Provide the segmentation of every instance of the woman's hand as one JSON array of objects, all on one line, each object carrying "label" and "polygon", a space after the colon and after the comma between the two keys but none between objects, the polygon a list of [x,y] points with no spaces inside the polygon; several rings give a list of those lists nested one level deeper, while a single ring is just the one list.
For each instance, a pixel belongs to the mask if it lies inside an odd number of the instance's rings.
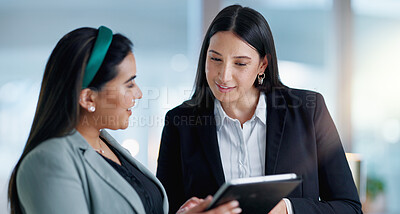
[{"label": "woman's hand", "polygon": [[287,212],[286,203],[282,200],[267,214],[287,214]]},{"label": "woman's hand", "polygon": [[177,212],[177,214],[180,214],[198,205],[202,202],[204,201],[204,199],[200,199],[196,197],[193,197],[188,200],[181,206]]},{"label": "woman's hand", "polygon": [[230,213],[234,214],[241,213],[242,210],[239,208],[239,204],[237,201],[233,201],[226,203],[206,212],[202,212],[208,207],[212,200],[212,196],[209,196],[205,199],[201,199],[194,197],[185,202],[178,211],[177,214],[220,214],[218,213],[225,214],[230,214]]}]

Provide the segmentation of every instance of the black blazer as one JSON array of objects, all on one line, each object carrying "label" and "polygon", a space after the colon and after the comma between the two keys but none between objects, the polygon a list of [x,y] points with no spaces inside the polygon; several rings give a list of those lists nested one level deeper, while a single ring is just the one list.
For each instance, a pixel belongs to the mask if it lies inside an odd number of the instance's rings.
[{"label": "black blazer", "polygon": [[[323,97],[318,93],[304,90],[288,89],[279,89],[266,94],[267,110],[267,138],[265,171],[267,175],[293,172],[302,177],[303,183],[288,196],[296,214],[327,213],[345,214],[350,213],[362,213],[358,195],[342,146],[338,133],[325,104]],[[162,136],[158,161],[157,176],[167,191],[170,205],[170,213],[175,213],[180,206],[189,198],[195,196],[203,198],[209,195],[213,195],[225,181],[220,155],[219,148],[217,138],[213,104],[207,109],[202,109],[190,107],[185,103],[167,112],[166,118]]]}]

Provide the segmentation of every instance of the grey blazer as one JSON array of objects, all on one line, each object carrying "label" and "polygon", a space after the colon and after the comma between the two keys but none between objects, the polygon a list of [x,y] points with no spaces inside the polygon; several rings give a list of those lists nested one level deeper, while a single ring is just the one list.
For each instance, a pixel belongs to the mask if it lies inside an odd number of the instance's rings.
[{"label": "grey blazer", "polygon": [[[49,139],[42,143],[29,153],[22,161],[17,173],[17,189],[21,207],[24,213],[34,214],[55,213],[59,213],[64,214],[69,213],[74,214],[103,213],[105,214],[116,213],[120,214],[125,213],[145,213],[144,207],[138,194],[130,184],[90,146],[78,131],[74,131],[73,134],[64,137]],[[125,158],[139,169],[159,187],[163,195],[163,207],[164,213],[168,213],[168,201],[164,188],[154,175],[144,166],[132,157],[129,152],[117,143],[106,131],[102,131],[101,136],[107,140],[109,144],[119,151]]]}]

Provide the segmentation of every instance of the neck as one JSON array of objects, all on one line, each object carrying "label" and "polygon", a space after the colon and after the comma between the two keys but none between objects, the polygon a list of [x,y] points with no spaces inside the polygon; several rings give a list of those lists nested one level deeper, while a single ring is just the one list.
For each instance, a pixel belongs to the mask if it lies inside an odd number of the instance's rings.
[{"label": "neck", "polygon": [[84,138],[93,148],[98,148],[99,142],[100,130],[96,127],[92,125],[91,124],[91,123],[86,120],[82,119],[86,117],[86,115],[82,115],[80,120],[77,126],[76,125],[76,129]]},{"label": "neck", "polygon": [[247,121],[251,119],[255,112],[258,102],[260,93],[258,89],[255,89],[257,90],[246,94],[243,98],[238,100],[238,101],[226,103],[221,103],[221,105],[225,112],[228,116],[234,119],[238,119],[242,125]]}]

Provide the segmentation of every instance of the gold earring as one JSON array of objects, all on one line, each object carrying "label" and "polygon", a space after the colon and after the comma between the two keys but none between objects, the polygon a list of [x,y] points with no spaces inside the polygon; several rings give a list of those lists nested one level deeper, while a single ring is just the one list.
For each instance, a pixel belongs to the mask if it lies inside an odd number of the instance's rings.
[{"label": "gold earring", "polygon": [[258,74],[257,79],[258,77],[258,84],[261,85],[262,85],[265,77],[265,73],[260,73],[262,74]]}]

